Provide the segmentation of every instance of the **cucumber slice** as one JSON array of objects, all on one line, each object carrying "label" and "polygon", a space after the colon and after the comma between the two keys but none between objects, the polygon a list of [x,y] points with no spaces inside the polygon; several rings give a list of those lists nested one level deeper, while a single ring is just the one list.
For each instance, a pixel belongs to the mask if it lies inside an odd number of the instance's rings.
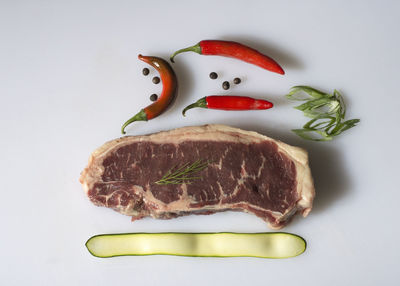
[{"label": "cucumber slice", "polygon": [[166,255],[212,257],[243,257],[278,258],[287,258],[296,256],[302,254],[306,248],[306,243],[304,239],[294,234],[280,232],[264,233],[233,233],[223,232],[221,233],[143,233],[109,234],[97,235],[90,238],[86,243],[86,247],[92,255],[103,258],[108,257],[134,255]]}]

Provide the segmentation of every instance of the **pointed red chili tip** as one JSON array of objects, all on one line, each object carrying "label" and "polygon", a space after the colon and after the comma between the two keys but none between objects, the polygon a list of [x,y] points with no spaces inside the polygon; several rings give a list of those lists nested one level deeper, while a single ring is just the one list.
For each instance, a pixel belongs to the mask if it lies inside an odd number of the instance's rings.
[{"label": "pointed red chili tip", "polygon": [[235,58],[254,65],[258,66],[262,68],[282,75],[285,73],[281,66],[272,58],[264,54],[253,48],[237,42],[232,41],[214,40],[204,40],[200,42],[201,54],[206,55],[216,55]]}]

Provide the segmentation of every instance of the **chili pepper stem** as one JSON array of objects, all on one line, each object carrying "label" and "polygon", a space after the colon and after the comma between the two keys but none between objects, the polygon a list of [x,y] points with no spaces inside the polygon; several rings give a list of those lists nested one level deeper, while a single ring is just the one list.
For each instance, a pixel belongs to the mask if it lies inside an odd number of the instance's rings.
[{"label": "chili pepper stem", "polygon": [[186,112],[186,111],[190,109],[198,107],[203,108],[207,108],[207,106],[206,97],[204,97],[200,99],[196,102],[189,105],[183,109],[182,114],[184,117]]},{"label": "chili pepper stem", "polygon": [[200,54],[201,54],[201,50],[200,43],[197,43],[196,45],[182,49],[181,49],[177,51],[172,55],[170,57],[170,61],[174,63],[174,58],[177,54],[185,52],[194,52]]},{"label": "chili pepper stem", "polygon": [[129,124],[135,121],[148,121],[147,116],[144,110],[143,109],[135,115],[124,123],[121,128],[121,130],[122,134],[126,134],[125,129]]}]

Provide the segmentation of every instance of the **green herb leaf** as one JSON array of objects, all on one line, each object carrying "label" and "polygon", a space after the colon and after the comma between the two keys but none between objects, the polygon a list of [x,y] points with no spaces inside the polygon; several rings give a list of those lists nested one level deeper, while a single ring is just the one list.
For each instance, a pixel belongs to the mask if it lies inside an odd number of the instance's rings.
[{"label": "green herb leaf", "polygon": [[[286,96],[288,99],[302,101],[307,100],[311,97],[308,97],[311,96],[312,98],[317,99],[324,97],[325,97],[326,94],[316,89],[312,88],[308,86],[294,86],[296,87],[292,87],[290,91]],[[309,95],[309,96],[306,97],[302,97],[298,96],[302,93],[305,93]]]},{"label": "green herb leaf", "polygon": [[205,161],[200,159],[191,164],[186,163],[179,167],[176,166],[167,171],[167,173],[159,180],[154,183],[160,185],[177,184],[181,184],[185,183],[190,185],[192,181],[197,179],[201,179],[201,177],[195,176],[193,175],[207,168],[211,161]]},{"label": "green herb leaf", "polygon": [[308,129],[304,128],[302,129],[293,129],[292,131],[302,138],[307,140],[318,141],[328,141],[333,139],[332,136],[328,135],[325,131]]},{"label": "green herb leaf", "polygon": [[[361,120],[357,119],[353,119],[342,122],[345,117],[345,104],[342,95],[336,90],[334,90],[333,94],[328,94],[307,86],[294,86],[286,96],[289,99],[299,101],[305,101],[304,103],[293,108],[303,111],[304,116],[311,118],[303,127],[302,129],[294,129],[292,131],[302,138],[307,140],[320,141],[327,141],[332,140],[334,136],[336,136],[353,127]],[[300,93],[307,94],[309,97],[299,97]]]}]

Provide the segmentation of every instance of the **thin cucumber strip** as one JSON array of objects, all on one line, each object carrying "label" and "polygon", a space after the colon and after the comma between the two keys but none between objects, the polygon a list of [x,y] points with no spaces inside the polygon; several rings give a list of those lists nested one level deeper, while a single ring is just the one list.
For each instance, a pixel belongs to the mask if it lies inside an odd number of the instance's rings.
[{"label": "thin cucumber strip", "polygon": [[220,233],[137,233],[115,234],[104,234],[91,237],[86,243],[86,247],[92,255],[102,258],[120,256],[160,255],[192,256],[197,257],[238,257],[281,258],[287,258],[297,256],[303,253],[306,248],[306,243],[303,238],[295,234],[280,232],[258,233],[236,233],[222,232]]}]

